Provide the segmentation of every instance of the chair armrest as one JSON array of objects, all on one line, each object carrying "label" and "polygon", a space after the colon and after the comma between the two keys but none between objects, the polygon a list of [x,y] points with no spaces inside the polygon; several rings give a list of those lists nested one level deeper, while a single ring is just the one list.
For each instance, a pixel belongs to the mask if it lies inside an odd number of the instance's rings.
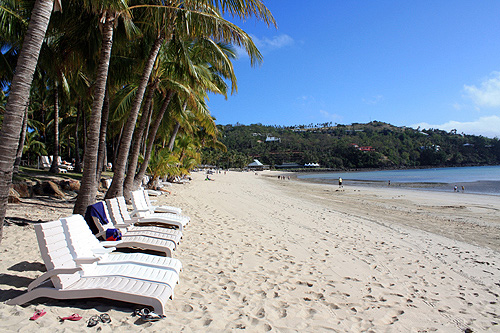
[{"label": "chair armrest", "polygon": [[177,226],[182,233],[183,229],[183,225],[180,221],[176,221],[154,216],[156,217],[147,218],[143,218],[139,220],[136,224],[136,225],[140,225],[142,223],[161,224],[165,224],[175,226]]},{"label": "chair armrest", "polygon": [[74,267],[72,268],[59,268],[48,271],[41,275],[28,285],[28,291],[30,291],[38,286],[53,276],[61,274],[72,274],[78,271],[82,270],[82,268],[80,267]]},{"label": "chair armrest", "polygon": [[128,223],[121,223],[119,224],[114,224],[114,227],[118,229],[125,228],[126,228],[131,225]]},{"label": "chair armrest", "polygon": [[123,242],[121,241],[101,241],[100,244],[105,247],[114,247],[119,244]]},{"label": "chair armrest", "polygon": [[79,257],[81,258],[76,258],[74,259],[75,261],[78,265],[87,264],[91,264],[100,260],[100,258],[96,257]]},{"label": "chair armrest", "polygon": [[142,209],[134,209],[131,213],[130,211],[130,216],[136,217],[134,216],[139,216],[140,213],[149,213],[150,211],[150,209],[149,208],[146,208]]},{"label": "chair armrest", "polygon": [[131,217],[131,219],[129,220],[127,220],[128,225],[131,225],[138,222],[143,218],[141,217]]},{"label": "chair armrest", "polygon": [[107,248],[103,248],[91,249],[91,250],[95,255],[102,256],[102,255],[110,253],[116,250],[116,248],[114,247],[109,247]]}]

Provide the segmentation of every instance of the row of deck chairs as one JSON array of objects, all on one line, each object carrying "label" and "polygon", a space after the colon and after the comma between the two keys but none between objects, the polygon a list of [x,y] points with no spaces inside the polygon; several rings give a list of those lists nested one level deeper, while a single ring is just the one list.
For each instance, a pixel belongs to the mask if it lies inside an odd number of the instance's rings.
[{"label": "row of deck chairs", "polygon": [[[53,159],[52,155],[48,156],[39,156],[38,164],[38,168],[47,169],[51,167]],[[74,168],[72,164],[67,162],[63,162],[61,156],[58,156],[58,157],[57,161],[59,170],[61,173],[65,173],[69,170],[71,172]]]},{"label": "row of deck chairs", "polygon": [[[174,289],[179,280],[179,275],[183,265],[179,260],[171,257],[182,237],[182,232],[190,218],[179,214],[150,212],[146,217],[130,217],[124,198],[115,198],[97,204],[102,206],[108,223],[103,224],[101,220],[93,215],[92,220],[98,230],[97,235],[93,234],[83,216],[75,215],[50,222],[35,224],[35,231],[43,260],[48,271],[28,285],[27,292],[8,301],[7,305],[24,304],[41,297],[63,299],[104,298],[149,306],[153,308],[155,313],[163,316],[165,303],[174,296]],[[117,241],[99,241],[96,237],[103,235],[108,228],[118,228],[122,234],[122,239]],[[125,253],[116,251],[117,247],[139,250],[138,252]],[[153,251],[162,255],[147,254],[140,250]]]}]

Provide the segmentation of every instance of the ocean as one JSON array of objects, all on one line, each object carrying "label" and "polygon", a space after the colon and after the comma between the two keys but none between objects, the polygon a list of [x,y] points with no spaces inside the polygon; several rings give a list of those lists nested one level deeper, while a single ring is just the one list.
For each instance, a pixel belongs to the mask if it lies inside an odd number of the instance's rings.
[{"label": "ocean", "polygon": [[344,185],[354,184],[374,186],[396,186],[408,188],[442,191],[454,191],[455,184],[460,191],[463,185],[466,193],[474,193],[500,195],[500,166],[480,166],[478,167],[464,167],[421,169],[393,170],[319,173],[307,174],[298,174],[297,178],[306,181],[337,184],[340,176],[344,181]]}]

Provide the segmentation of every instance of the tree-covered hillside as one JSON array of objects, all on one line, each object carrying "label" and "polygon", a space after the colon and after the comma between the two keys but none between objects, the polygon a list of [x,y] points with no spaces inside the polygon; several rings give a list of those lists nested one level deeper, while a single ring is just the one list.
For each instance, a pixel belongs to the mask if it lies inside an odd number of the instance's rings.
[{"label": "tree-covered hillside", "polygon": [[398,127],[382,122],[374,121],[367,124],[335,125],[328,124],[287,127],[265,126],[259,124],[247,125],[231,125],[219,126],[221,141],[227,146],[227,152],[205,150],[203,160],[205,164],[216,165],[224,168],[245,166],[254,159],[271,166],[279,166],[285,163],[295,163],[301,165],[309,163],[319,163],[322,168],[342,169],[363,168],[385,168],[435,166],[489,165],[500,164],[500,140],[478,136],[459,134],[455,131],[447,132],[440,130],[419,130],[403,127]]}]

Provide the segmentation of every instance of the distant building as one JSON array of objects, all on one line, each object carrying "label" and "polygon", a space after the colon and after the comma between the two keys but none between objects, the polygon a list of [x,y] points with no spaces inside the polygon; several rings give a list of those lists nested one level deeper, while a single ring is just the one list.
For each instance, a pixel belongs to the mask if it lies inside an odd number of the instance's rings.
[{"label": "distant building", "polygon": [[267,135],[269,136],[267,136],[265,141],[268,142],[281,142],[281,140],[282,139],[271,136]]},{"label": "distant building", "polygon": [[266,169],[268,169],[268,166],[262,164],[259,160],[255,159],[254,160],[252,163],[248,164],[248,169],[253,170],[260,171]]},{"label": "distant building", "polygon": [[289,169],[302,168],[303,166],[303,165],[296,163],[290,162],[288,163],[284,163],[280,165],[276,165],[274,166],[278,169]]}]

